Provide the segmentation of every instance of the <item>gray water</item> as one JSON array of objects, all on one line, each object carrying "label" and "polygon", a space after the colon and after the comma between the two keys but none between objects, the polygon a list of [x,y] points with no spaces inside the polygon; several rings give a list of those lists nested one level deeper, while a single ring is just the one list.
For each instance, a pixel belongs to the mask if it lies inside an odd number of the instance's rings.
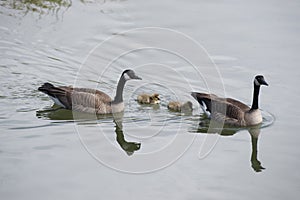
[{"label": "gray water", "polygon": [[[0,53],[0,108],[1,127],[0,140],[0,199],[7,199],[206,199],[298,199],[300,186],[299,161],[300,152],[298,145],[300,138],[298,132],[299,109],[294,108],[299,101],[299,63],[300,40],[299,11],[300,5],[299,1],[253,1],[249,2],[231,1],[143,1],[81,1],[77,0],[47,1],[11,1],[0,2]],[[113,97],[118,79],[123,69],[132,68],[144,80],[138,81],[128,81],[124,89],[125,111],[122,116],[94,116],[56,108],[48,97],[36,90],[43,82],[50,82],[56,85],[71,85],[100,89]],[[220,129],[215,129],[206,134],[209,123],[202,115],[197,102],[189,95],[191,91],[207,91],[238,99],[251,105],[253,76],[263,73],[270,87],[261,87],[260,104],[264,119],[262,126],[239,130],[225,130],[219,135]],[[168,111],[166,105],[171,100],[192,101],[194,109],[192,113],[181,114]],[[145,92],[161,94],[161,103],[157,106],[139,105],[135,100],[138,94]]]}]

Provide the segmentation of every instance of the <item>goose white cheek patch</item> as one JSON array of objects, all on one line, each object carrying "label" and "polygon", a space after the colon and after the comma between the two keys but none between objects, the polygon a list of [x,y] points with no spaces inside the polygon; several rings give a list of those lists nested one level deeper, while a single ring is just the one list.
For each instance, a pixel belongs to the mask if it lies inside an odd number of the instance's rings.
[{"label": "goose white cheek patch", "polygon": [[126,74],[125,72],[124,77],[126,81],[131,79],[127,73]]},{"label": "goose white cheek patch", "polygon": [[254,81],[255,85],[259,86],[260,84],[256,78]]}]

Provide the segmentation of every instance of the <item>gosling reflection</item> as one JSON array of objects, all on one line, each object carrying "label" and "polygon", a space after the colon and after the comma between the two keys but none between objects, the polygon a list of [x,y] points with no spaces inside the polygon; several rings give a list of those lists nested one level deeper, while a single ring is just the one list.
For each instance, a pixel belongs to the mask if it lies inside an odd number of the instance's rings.
[{"label": "gosling reflection", "polygon": [[242,130],[247,130],[249,133],[251,137],[251,141],[252,151],[250,160],[251,164],[251,166],[255,172],[260,172],[265,169],[262,165],[260,161],[258,159],[258,139],[260,134],[261,128],[261,124],[254,126],[246,128],[233,128],[228,126],[224,126],[222,130],[218,129],[221,127],[220,124],[216,125],[215,126],[213,121],[210,121],[213,125],[211,126],[215,127],[219,127],[217,128],[209,128],[209,121],[207,120],[203,118],[200,123],[198,127],[197,132],[204,133],[220,133],[220,135],[225,136],[231,136]]}]

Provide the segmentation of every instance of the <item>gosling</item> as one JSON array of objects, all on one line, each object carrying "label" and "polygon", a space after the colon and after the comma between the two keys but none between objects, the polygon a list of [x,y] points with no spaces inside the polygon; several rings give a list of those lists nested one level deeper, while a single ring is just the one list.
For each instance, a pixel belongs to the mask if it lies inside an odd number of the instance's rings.
[{"label": "gosling", "polygon": [[167,106],[169,110],[176,112],[191,112],[193,108],[192,107],[192,103],[189,101],[186,102],[182,104],[181,102],[176,101],[172,101],[170,102],[169,102],[168,106]]},{"label": "gosling", "polygon": [[151,95],[147,94],[144,94],[138,95],[137,100],[140,104],[159,104],[160,102],[159,94],[155,94],[157,93]]}]

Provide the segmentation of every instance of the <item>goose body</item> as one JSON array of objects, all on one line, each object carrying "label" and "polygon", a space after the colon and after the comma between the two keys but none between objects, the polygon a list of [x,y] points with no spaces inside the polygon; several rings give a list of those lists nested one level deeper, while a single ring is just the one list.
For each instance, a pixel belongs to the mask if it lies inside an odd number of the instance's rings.
[{"label": "goose body", "polygon": [[155,94],[157,93],[151,95],[149,94],[142,94],[138,95],[137,100],[139,103],[144,104],[159,104],[160,102],[159,94]]},{"label": "goose body", "polygon": [[216,95],[212,94],[201,93],[193,92],[191,94],[199,103],[204,112],[208,114],[210,118],[216,121],[223,122],[228,125],[241,127],[245,126],[249,126],[256,125],[262,122],[262,117],[261,112],[258,107],[258,103],[260,87],[262,85],[268,85],[263,76],[261,75],[257,75],[254,80],[254,89],[252,106],[250,107],[243,103],[235,99],[229,98],[221,98]]},{"label": "goose body", "polygon": [[192,103],[189,101],[188,101],[184,103],[183,103],[176,101],[173,101],[169,102],[167,107],[168,107],[169,110],[177,112],[191,112],[192,110]]},{"label": "goose body", "polygon": [[123,89],[127,80],[136,79],[142,79],[135,75],[134,70],[125,70],[122,74],[120,78],[118,83],[116,95],[113,101],[108,95],[101,91],[93,89],[85,88],[75,88],[71,86],[66,86],[56,87],[49,83],[44,83],[38,90],[48,95],[54,102],[56,104],[64,108],[80,112],[92,113],[101,114],[107,114],[121,112],[124,110],[123,93]]}]

